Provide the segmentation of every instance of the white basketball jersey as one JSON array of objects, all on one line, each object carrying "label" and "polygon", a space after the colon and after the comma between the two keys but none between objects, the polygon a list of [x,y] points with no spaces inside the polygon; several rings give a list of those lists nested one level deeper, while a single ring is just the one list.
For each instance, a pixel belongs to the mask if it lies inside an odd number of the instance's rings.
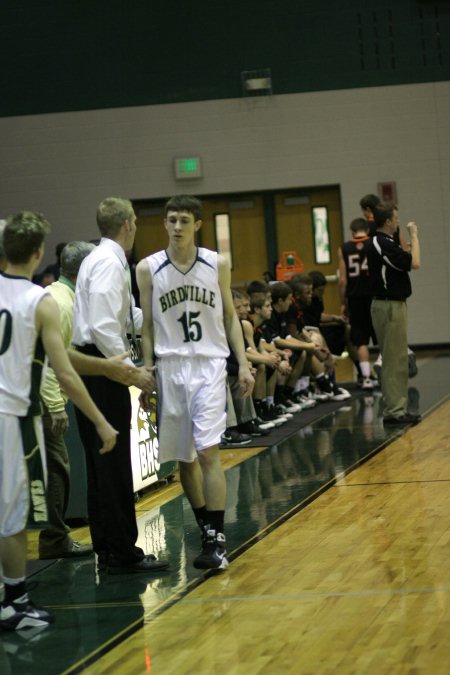
[{"label": "white basketball jersey", "polygon": [[42,343],[36,332],[35,316],[38,303],[47,292],[27,279],[0,273],[0,412],[17,416],[36,415],[40,414],[39,390],[42,371],[45,364],[45,354]]},{"label": "white basketball jersey", "polygon": [[229,349],[226,337],[223,318],[223,304],[218,279],[218,253],[204,248],[198,248],[195,262],[187,272],[180,272],[170,260],[165,250],[159,252],[147,257],[153,284],[152,304],[154,331],[154,345],[156,357],[161,357],[178,355],[183,356],[228,357]]}]

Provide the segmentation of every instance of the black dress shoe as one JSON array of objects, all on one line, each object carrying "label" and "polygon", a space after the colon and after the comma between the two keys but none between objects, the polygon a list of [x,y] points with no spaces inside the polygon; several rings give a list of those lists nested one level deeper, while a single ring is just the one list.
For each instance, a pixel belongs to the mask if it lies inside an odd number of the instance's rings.
[{"label": "black dress shoe", "polygon": [[385,426],[408,425],[412,425],[416,424],[421,421],[421,415],[417,414],[406,413],[400,416],[389,416],[383,418],[383,423]]},{"label": "black dress shoe", "polygon": [[43,560],[46,559],[73,558],[86,557],[92,555],[93,551],[92,544],[81,544],[78,542],[72,540],[66,548],[59,550],[42,553],[39,554],[39,559]]},{"label": "black dress shoe", "polygon": [[107,566],[107,572],[110,574],[146,573],[160,573],[165,571],[168,569],[169,565],[168,561],[157,560],[155,556],[150,554],[139,560],[129,563],[123,563],[110,556]]}]

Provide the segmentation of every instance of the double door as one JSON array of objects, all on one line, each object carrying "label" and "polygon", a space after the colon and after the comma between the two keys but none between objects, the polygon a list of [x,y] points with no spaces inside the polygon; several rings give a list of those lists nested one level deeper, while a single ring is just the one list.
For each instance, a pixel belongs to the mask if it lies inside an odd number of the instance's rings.
[{"label": "double door", "polygon": [[[295,250],[303,263],[305,272],[319,270],[329,278],[325,296],[325,308],[331,313],[338,313],[340,305],[336,277],[338,262],[337,252],[343,241],[340,195],[339,187],[279,191],[264,193],[202,197],[203,207],[203,224],[198,236],[198,244],[217,251],[218,245],[217,228],[218,216],[227,216],[229,235],[229,248],[232,260],[232,286],[245,288],[246,284],[255,279],[261,279],[267,270],[275,277],[275,264],[284,251]],[[163,202],[137,203],[138,226],[135,245],[135,254],[138,259],[167,246],[167,235],[163,222]],[[323,240],[321,249],[318,234],[317,213],[322,219],[322,226],[328,237],[329,260],[323,263]]]}]

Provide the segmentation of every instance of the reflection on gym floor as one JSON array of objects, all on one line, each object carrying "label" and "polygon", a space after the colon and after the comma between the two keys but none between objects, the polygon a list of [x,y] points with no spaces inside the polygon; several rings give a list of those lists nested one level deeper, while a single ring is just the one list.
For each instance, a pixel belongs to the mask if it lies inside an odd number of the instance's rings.
[{"label": "reflection on gym floor", "polygon": [[[2,633],[0,643],[0,671],[2,675],[13,674],[80,672],[86,668],[211,576],[193,568],[192,561],[199,551],[199,535],[192,511],[182,495],[145,512],[138,511],[139,547],[171,561],[170,571],[153,579],[143,575],[109,576],[97,573],[94,559],[60,560],[35,574],[29,582],[36,603],[53,609],[56,615],[55,625],[41,632],[31,630],[20,633]],[[227,471],[228,496],[226,510],[227,547],[231,561],[235,560],[266,535],[316,499],[338,480],[404,433],[404,429],[383,428],[381,395],[378,391],[368,396],[361,392],[336,411],[297,431],[287,439],[243,461]],[[409,407],[425,414],[445,399],[450,393],[450,357],[430,359],[422,366],[409,391]]]}]

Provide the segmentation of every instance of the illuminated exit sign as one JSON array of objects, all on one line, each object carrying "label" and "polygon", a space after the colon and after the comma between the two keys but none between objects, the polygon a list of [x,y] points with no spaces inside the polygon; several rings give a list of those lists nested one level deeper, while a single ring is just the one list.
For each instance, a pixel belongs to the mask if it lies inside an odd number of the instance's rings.
[{"label": "illuminated exit sign", "polygon": [[187,157],[185,158],[177,158],[174,160],[175,176],[178,179],[191,179],[198,178],[202,177],[202,172],[201,161],[200,157]]}]

